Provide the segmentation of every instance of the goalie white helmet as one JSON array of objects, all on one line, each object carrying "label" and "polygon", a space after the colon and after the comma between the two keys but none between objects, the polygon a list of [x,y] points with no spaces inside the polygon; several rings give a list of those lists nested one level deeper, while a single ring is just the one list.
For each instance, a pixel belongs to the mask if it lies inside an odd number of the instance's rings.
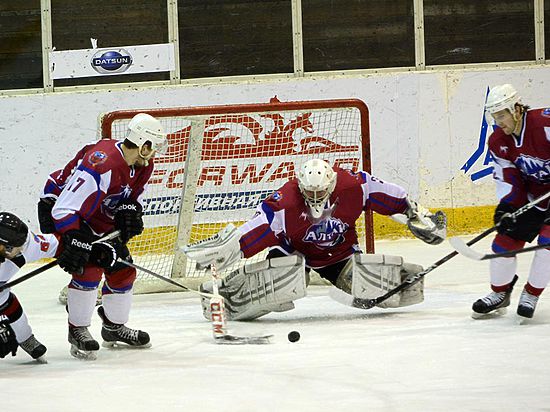
[{"label": "goalie white helmet", "polygon": [[507,109],[513,114],[515,111],[515,105],[521,101],[521,98],[513,86],[509,84],[505,84],[494,86],[489,92],[485,106],[485,111],[491,114]]},{"label": "goalie white helmet", "polygon": [[126,138],[140,148],[147,142],[151,142],[151,148],[155,151],[162,154],[166,152],[168,145],[166,134],[159,120],[148,114],[144,113],[139,113],[132,118],[128,126],[128,133]]},{"label": "goalie white helmet", "polygon": [[302,167],[298,174],[298,184],[301,192],[313,218],[319,218],[321,217],[327,201],[330,197],[336,185],[337,176],[335,172],[326,161],[319,159],[313,159],[306,162]]}]

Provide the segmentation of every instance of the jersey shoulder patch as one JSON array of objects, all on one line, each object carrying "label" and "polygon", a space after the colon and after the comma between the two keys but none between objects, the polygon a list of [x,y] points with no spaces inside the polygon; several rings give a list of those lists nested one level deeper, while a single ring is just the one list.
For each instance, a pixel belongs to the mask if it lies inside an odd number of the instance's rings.
[{"label": "jersey shoulder patch", "polygon": [[92,151],[88,158],[88,161],[90,165],[94,167],[98,166],[102,164],[107,160],[108,156],[104,151],[98,150],[94,150],[96,151]]},{"label": "jersey shoulder patch", "polygon": [[270,195],[270,199],[276,202],[281,201],[283,198],[283,193],[280,191],[275,191]]}]

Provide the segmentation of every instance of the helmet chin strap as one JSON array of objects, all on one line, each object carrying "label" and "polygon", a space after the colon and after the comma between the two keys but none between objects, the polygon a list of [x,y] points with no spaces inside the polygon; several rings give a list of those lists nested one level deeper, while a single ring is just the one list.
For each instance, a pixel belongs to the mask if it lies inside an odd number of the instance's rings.
[{"label": "helmet chin strap", "polygon": [[520,133],[522,125],[523,117],[523,113],[524,115],[523,109],[521,109],[519,114],[519,116],[515,110],[512,114],[512,115],[515,122],[515,126],[513,132],[511,132],[515,135],[517,135]]},{"label": "helmet chin strap", "polygon": [[139,147],[138,154],[140,158],[144,160],[144,166],[146,167],[149,165],[149,161],[154,154],[155,153],[154,149],[149,155],[150,156],[145,156],[142,154],[143,146],[143,145]]}]

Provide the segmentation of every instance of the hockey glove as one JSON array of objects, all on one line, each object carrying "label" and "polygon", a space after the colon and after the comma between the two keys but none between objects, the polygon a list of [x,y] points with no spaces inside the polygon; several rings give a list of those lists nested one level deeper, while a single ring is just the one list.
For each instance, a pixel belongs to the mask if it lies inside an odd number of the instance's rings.
[{"label": "hockey glove", "polygon": [[497,232],[500,234],[506,235],[514,239],[529,242],[535,239],[542,225],[544,224],[546,212],[540,210],[535,207],[529,209],[518,216],[512,218],[512,214],[517,210],[517,208],[505,202],[500,202],[495,211],[494,216],[494,222],[497,227]]},{"label": "hockey glove", "polygon": [[80,230],[72,230],[65,233],[62,237],[63,250],[57,259],[59,266],[68,273],[80,275],[84,273],[84,267],[89,261],[92,249],[93,236]]},{"label": "hockey glove", "polygon": [[417,203],[417,202],[407,199],[410,207],[404,212],[408,218],[407,225],[410,231],[418,238],[428,244],[435,245],[441,244],[446,237],[447,227],[447,221],[445,213],[441,211],[438,211],[434,214]]},{"label": "hockey glove", "polygon": [[52,210],[55,204],[55,199],[51,198],[44,198],[39,200],[38,207],[38,219],[40,227],[40,231],[43,233],[53,233],[56,231],[55,226],[53,219],[51,215]]},{"label": "hockey glove", "polygon": [[107,270],[112,268],[115,264],[117,260],[118,256],[116,247],[111,240],[107,242],[100,242],[92,244],[92,251],[90,261],[95,263],[99,266]]},{"label": "hockey glove", "polygon": [[115,227],[121,231],[121,236],[123,243],[127,243],[133,237],[142,233],[144,228],[142,217],[143,213],[142,207],[140,203],[134,200],[126,199],[119,203],[115,211],[114,217],[115,221]]},{"label": "hockey glove", "polygon": [[4,358],[6,356],[11,353],[15,357],[18,348],[18,344],[15,335],[15,334],[9,322],[3,314],[0,318],[0,358]]}]

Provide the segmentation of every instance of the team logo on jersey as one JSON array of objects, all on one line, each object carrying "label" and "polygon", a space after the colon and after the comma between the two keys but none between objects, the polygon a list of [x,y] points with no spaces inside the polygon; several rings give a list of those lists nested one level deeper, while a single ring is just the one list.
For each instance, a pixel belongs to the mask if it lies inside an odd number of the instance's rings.
[{"label": "team logo on jersey", "polygon": [[102,151],[94,151],[89,157],[89,162],[92,166],[96,166],[101,164],[105,162],[108,157],[106,153]]},{"label": "team logo on jersey", "polygon": [[518,168],[531,180],[540,183],[550,183],[550,160],[544,160],[523,154],[516,159],[515,163]]},{"label": "team logo on jersey", "polygon": [[545,117],[550,117],[550,108],[546,108],[542,111],[541,115]]},{"label": "team logo on jersey", "polygon": [[44,236],[35,234],[33,232],[33,237],[35,242],[40,245],[40,247],[41,251],[46,252],[49,250],[50,244],[45,238]]},{"label": "team logo on jersey", "polygon": [[276,191],[271,195],[271,199],[275,201],[279,201],[283,198],[283,194],[279,191]]},{"label": "team logo on jersey", "polygon": [[114,212],[117,207],[122,200],[129,198],[132,192],[132,188],[128,185],[121,186],[121,192],[107,196],[103,201],[101,205],[102,212],[110,218],[114,218]]},{"label": "team logo on jersey", "polygon": [[339,219],[330,217],[331,218],[324,220],[310,226],[307,230],[303,238],[303,242],[309,242],[322,249],[333,247],[344,242],[345,238],[344,235],[350,226],[346,223],[344,223]]}]

